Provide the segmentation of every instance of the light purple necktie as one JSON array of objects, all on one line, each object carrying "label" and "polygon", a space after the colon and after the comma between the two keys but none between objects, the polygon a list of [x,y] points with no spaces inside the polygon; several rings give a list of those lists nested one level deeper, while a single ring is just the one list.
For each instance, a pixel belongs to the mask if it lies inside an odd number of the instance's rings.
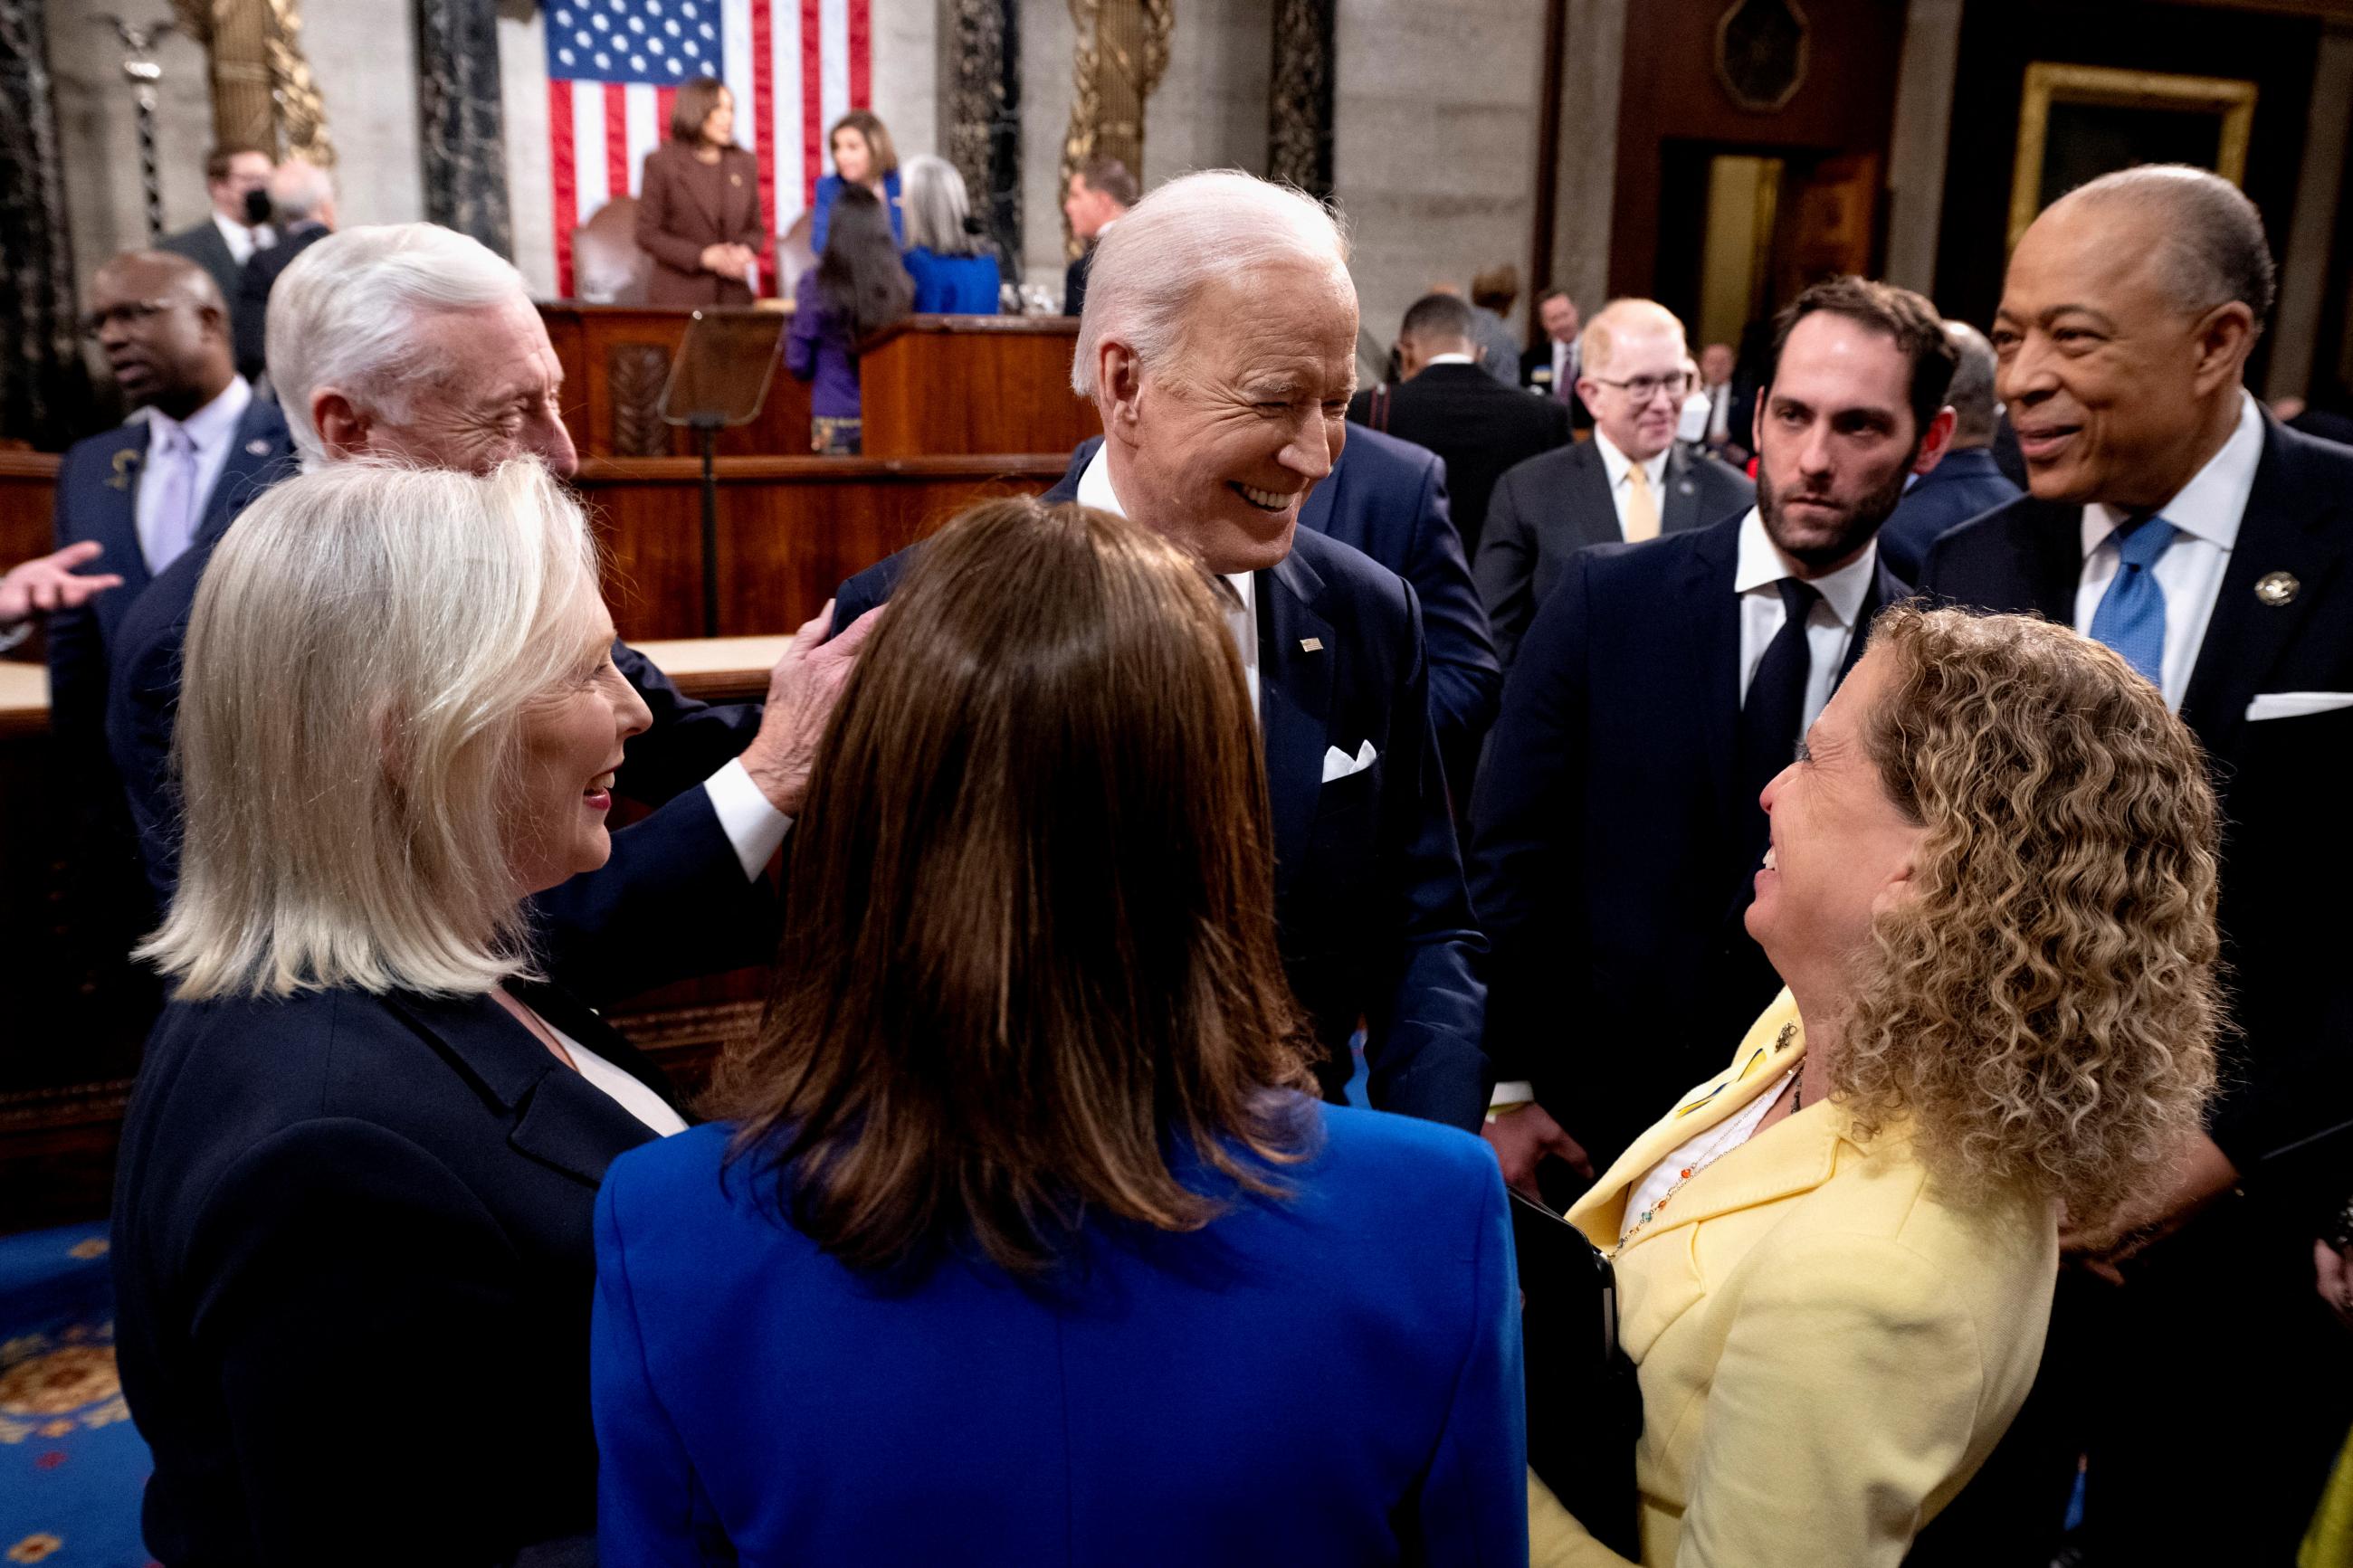
[{"label": "light purple necktie", "polygon": [[151,575],[159,574],[191,545],[193,531],[196,463],[194,444],[184,426],[173,422],[158,430],[162,450],[151,476],[159,488],[147,537],[142,541]]}]

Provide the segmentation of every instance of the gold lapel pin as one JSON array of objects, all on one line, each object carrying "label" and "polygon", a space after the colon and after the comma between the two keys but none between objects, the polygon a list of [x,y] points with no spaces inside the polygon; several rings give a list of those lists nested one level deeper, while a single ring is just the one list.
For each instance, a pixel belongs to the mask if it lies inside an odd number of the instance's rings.
[{"label": "gold lapel pin", "polygon": [[2295,600],[2300,590],[2300,582],[2294,574],[2284,572],[2273,572],[2264,575],[2256,582],[2253,592],[2261,604],[2273,608],[2285,607]]},{"label": "gold lapel pin", "polygon": [[1319,637],[1312,637],[1301,638],[1301,647],[1303,652],[1314,652],[1322,651],[1324,645]]},{"label": "gold lapel pin", "polygon": [[132,483],[132,472],[142,460],[142,455],[138,449],[122,449],[114,453],[111,459],[112,476],[106,482],[109,487],[119,491],[129,490]]}]

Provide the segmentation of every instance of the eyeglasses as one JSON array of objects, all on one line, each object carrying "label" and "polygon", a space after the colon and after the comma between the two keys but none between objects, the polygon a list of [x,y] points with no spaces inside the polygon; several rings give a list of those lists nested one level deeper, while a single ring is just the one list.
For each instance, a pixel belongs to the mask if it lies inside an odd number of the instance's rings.
[{"label": "eyeglasses", "polygon": [[132,328],[142,327],[159,315],[174,308],[174,301],[160,300],[125,301],[91,312],[84,318],[81,324],[84,334],[93,340],[98,339],[108,325],[115,323]]},{"label": "eyeglasses", "polygon": [[1636,405],[1647,404],[1663,392],[1679,399],[1687,394],[1691,385],[1691,378],[1687,374],[1678,373],[1668,376],[1644,376],[1620,382],[1594,375],[1588,378],[1600,384],[1624,391]]}]

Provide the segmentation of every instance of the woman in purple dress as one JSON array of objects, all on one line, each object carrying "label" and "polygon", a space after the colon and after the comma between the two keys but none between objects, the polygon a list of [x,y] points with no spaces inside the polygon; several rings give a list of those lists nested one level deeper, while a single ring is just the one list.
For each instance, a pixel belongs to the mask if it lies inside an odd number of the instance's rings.
[{"label": "woman in purple dress", "polygon": [[786,368],[798,378],[812,382],[812,450],[820,455],[856,456],[860,449],[860,406],[858,358],[860,342],[911,312],[914,289],[880,200],[863,186],[849,185],[837,197],[828,237],[818,265],[801,277],[796,288],[794,320],[785,345]]}]

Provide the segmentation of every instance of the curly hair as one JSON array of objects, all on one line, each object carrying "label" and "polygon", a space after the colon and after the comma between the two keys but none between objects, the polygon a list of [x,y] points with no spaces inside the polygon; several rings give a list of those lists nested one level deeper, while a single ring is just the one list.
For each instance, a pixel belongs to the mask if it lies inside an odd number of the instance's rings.
[{"label": "curly hair", "polygon": [[2153,688],[2108,648],[2039,619],[1895,605],[1876,620],[1870,646],[1895,663],[1891,690],[1862,728],[1890,798],[1925,830],[1913,899],[1882,915],[1831,1084],[1864,1137],[1903,1120],[1931,1177],[1966,1198],[2021,1186],[2063,1199],[2076,1220],[2097,1220],[2163,1174],[2200,1121],[2216,1078],[2218,809],[2199,743]]}]

